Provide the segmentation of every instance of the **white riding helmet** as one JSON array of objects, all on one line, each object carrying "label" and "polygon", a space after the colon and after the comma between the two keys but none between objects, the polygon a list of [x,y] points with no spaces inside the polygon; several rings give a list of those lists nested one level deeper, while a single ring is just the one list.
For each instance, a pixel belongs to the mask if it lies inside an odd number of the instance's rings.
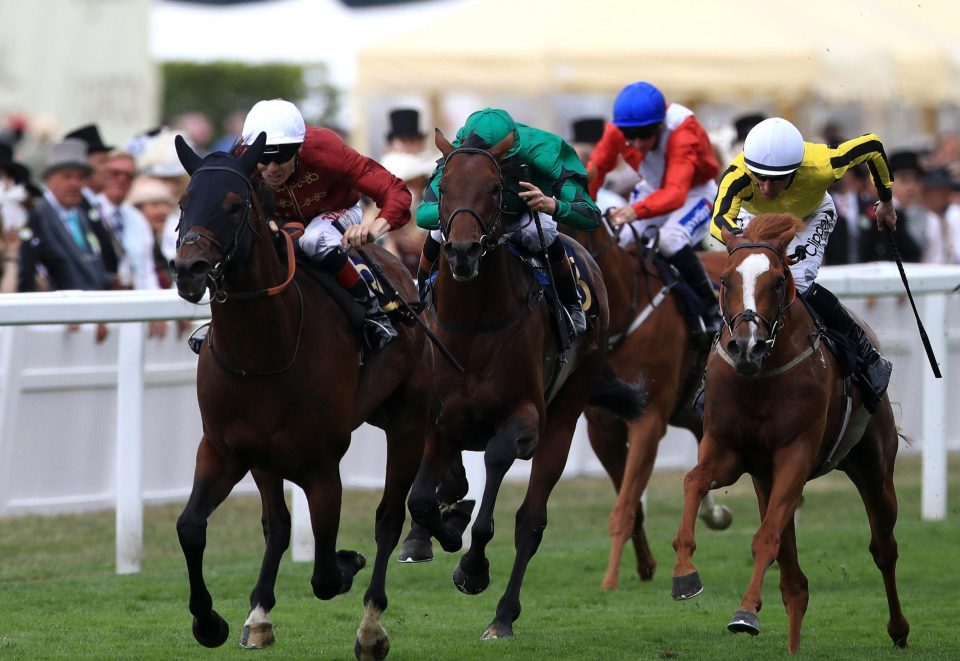
[{"label": "white riding helmet", "polygon": [[745,139],[743,152],[745,164],[751,171],[761,175],[774,176],[789,174],[797,170],[804,159],[804,143],[802,135],[794,125],[785,119],[775,117],[764,120],[751,129]]},{"label": "white riding helmet", "polygon": [[278,145],[302,143],[305,137],[305,123],[301,113],[294,104],[282,99],[274,99],[258,101],[247,114],[242,131],[242,137],[244,145],[251,145],[262,131],[266,133],[266,145]]}]

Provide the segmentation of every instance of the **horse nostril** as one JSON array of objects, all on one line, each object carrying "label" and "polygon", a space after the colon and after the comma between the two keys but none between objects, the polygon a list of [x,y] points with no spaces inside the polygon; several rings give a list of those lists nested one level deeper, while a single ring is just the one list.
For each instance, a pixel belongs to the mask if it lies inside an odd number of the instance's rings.
[{"label": "horse nostril", "polygon": [[190,277],[204,277],[210,272],[210,263],[204,260],[200,260],[190,264],[187,270],[187,275]]},{"label": "horse nostril", "polygon": [[467,258],[473,260],[477,259],[481,256],[482,248],[480,241],[474,241],[469,247],[466,253]]},{"label": "horse nostril", "polygon": [[741,347],[739,343],[735,339],[731,339],[727,344],[727,351],[731,356],[736,357],[741,354]]}]

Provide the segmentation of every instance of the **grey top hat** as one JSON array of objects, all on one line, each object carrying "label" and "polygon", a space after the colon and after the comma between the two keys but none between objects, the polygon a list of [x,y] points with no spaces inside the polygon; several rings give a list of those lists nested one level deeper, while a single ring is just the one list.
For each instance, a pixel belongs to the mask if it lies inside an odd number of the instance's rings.
[{"label": "grey top hat", "polygon": [[86,174],[90,174],[92,170],[87,161],[87,145],[82,140],[74,138],[68,138],[51,146],[48,157],[47,163],[42,175],[44,179],[55,171],[71,168],[83,170]]}]

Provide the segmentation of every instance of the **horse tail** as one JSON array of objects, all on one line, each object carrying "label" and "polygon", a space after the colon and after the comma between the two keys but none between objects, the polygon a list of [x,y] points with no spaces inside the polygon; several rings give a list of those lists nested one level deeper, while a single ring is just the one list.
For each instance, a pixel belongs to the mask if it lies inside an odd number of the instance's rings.
[{"label": "horse tail", "polygon": [[645,384],[642,376],[633,384],[625,382],[616,376],[609,364],[606,364],[599,380],[594,386],[588,398],[588,404],[600,407],[625,420],[632,420],[641,416],[645,409],[647,401],[647,394]]}]

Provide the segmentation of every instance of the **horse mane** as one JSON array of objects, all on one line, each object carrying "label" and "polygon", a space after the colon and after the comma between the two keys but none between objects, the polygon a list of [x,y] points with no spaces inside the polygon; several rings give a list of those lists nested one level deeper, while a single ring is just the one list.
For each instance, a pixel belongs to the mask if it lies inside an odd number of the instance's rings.
[{"label": "horse mane", "polygon": [[797,231],[803,226],[803,221],[795,216],[787,213],[777,214],[760,214],[750,221],[744,231],[744,238],[753,242],[769,241],[777,238],[790,229]]}]

